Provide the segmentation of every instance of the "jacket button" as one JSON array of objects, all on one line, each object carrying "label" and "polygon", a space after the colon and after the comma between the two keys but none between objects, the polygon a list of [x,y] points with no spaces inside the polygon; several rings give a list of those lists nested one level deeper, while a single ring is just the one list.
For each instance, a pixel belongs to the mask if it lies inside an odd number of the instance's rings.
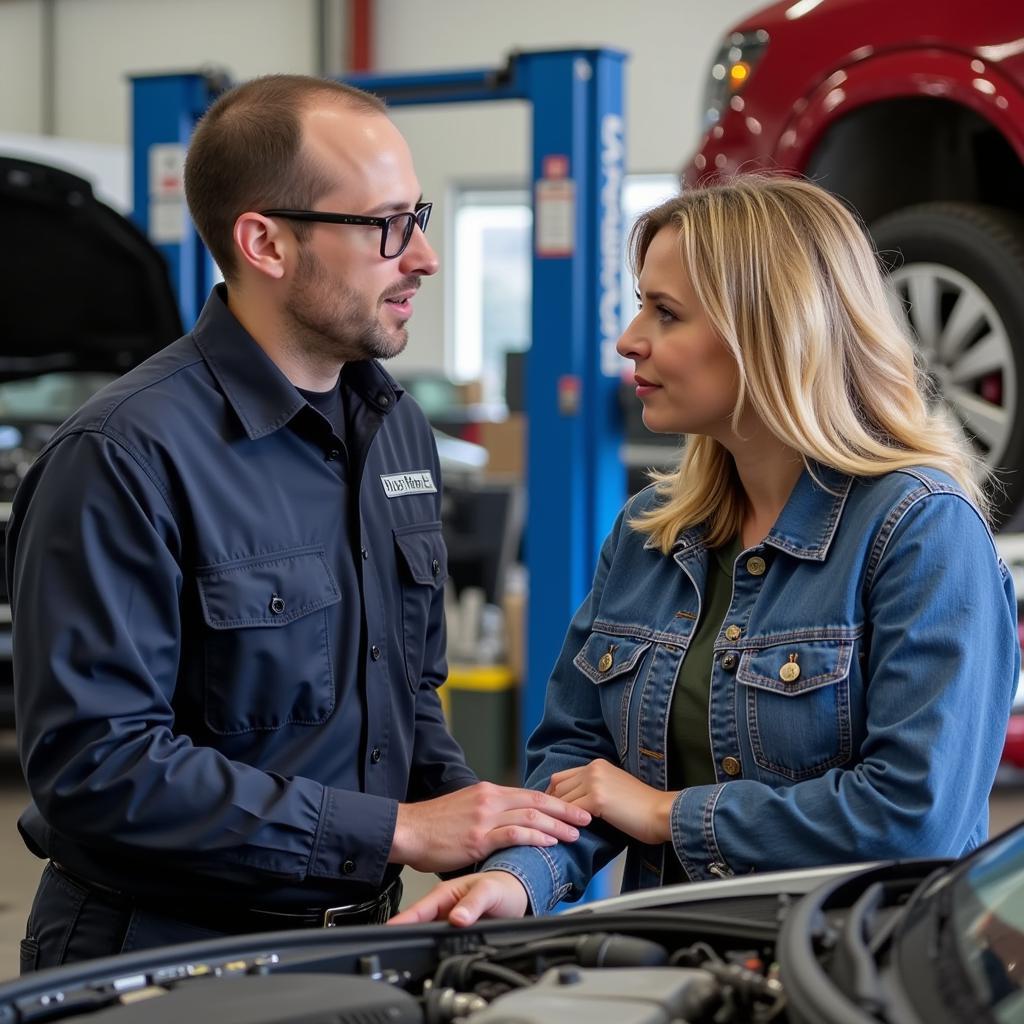
[{"label": "jacket button", "polygon": [[286,604],[283,598],[275,594],[272,598],[270,604],[270,611],[276,615],[282,614],[285,610]]},{"label": "jacket button", "polygon": [[334,461],[339,459],[341,455],[340,449],[335,448],[331,448],[327,453],[326,457],[328,461]]},{"label": "jacket button", "polygon": [[435,578],[439,575],[441,568],[439,560],[435,559],[431,562],[431,568],[432,574]]},{"label": "jacket button", "polygon": [[361,547],[361,555],[364,560],[368,559],[368,551],[365,547]]},{"label": "jacket button", "polygon": [[354,861],[349,859],[343,863],[342,867],[342,871],[346,874],[352,874],[356,869],[356,865]]},{"label": "jacket button", "polygon": [[607,652],[602,655],[598,662],[598,670],[603,673],[608,671],[612,667],[614,659],[611,652]]},{"label": "jacket button", "polygon": [[731,756],[726,756],[721,763],[722,768],[725,773],[731,777],[739,775],[741,771],[741,766],[739,760]]},{"label": "jacket button", "polygon": [[375,764],[379,763],[381,759],[382,755],[380,749],[376,747],[374,747],[371,752],[370,757],[371,762]]},{"label": "jacket button", "polygon": [[723,669],[730,672],[734,670],[738,663],[738,658],[736,654],[732,652],[729,652],[722,656],[720,664]]},{"label": "jacket button", "polygon": [[735,624],[727,627],[725,631],[725,637],[730,641],[735,641],[739,639],[742,634],[742,628]]},{"label": "jacket button", "polygon": [[749,574],[753,576],[760,576],[764,574],[766,570],[766,563],[764,559],[759,556],[754,556],[746,561],[746,568]]},{"label": "jacket button", "polygon": [[372,660],[376,661],[380,659],[381,655],[381,650],[377,645],[373,645],[370,650],[370,653]]}]

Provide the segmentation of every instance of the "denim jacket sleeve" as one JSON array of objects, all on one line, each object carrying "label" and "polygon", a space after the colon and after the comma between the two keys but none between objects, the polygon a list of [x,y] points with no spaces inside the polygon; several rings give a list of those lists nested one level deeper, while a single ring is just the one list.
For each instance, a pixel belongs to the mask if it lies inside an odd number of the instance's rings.
[{"label": "denim jacket sleeve", "polygon": [[[553,773],[582,765],[600,757],[618,765],[619,757],[613,737],[608,733],[596,688],[581,678],[572,661],[588,637],[601,602],[603,590],[627,513],[621,512],[604,543],[590,592],[572,619],[560,654],[548,683],[542,720],[528,742],[526,756],[526,786],[544,791]],[[547,848],[517,847],[495,853],[483,866],[483,870],[504,870],[516,876],[526,889],[532,910],[536,915],[551,911],[561,900],[576,900],[582,895],[592,876],[626,846],[625,835],[595,819],[576,841]]]},{"label": "denim jacket sleeve", "polygon": [[957,492],[920,493],[894,507],[872,545],[864,595],[869,641],[865,667],[867,733],[851,767],[833,769],[818,777],[777,788],[747,778],[682,790],[671,812],[672,843],[690,879],[823,864],[919,855],[959,855],[967,846],[994,779],[1020,663],[1013,584],[977,511]]}]

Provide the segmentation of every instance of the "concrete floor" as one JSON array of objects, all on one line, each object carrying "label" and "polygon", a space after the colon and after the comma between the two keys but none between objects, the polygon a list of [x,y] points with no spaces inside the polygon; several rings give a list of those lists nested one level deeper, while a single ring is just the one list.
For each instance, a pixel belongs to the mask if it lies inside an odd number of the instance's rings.
[{"label": "concrete floor", "polygon": [[[16,977],[18,970],[18,945],[43,863],[32,856],[24,847],[16,828],[16,820],[26,802],[26,793],[15,758],[11,738],[0,736],[0,980]],[[993,836],[1024,819],[1024,773],[1016,773],[1001,778],[991,798],[991,831]],[[424,875],[406,870],[404,905],[418,898],[437,880],[431,875]]]}]

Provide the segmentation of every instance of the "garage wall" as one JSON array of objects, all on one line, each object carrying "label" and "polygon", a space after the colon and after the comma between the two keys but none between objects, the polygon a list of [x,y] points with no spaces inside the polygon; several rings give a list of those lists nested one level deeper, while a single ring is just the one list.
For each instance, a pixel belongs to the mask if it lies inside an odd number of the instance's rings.
[{"label": "garage wall", "polygon": [[[0,134],[43,132],[46,76],[46,12],[52,20],[52,118],[55,135],[105,144],[128,144],[128,73],[190,69],[207,64],[225,67],[236,81],[271,71],[316,72],[321,48],[316,0],[3,0],[0,4]],[[697,141],[699,104],[709,61],[724,30],[759,4],[754,0],[562,0],[557,4],[544,0],[375,0],[375,62],[381,72],[501,66],[512,49],[610,45],[629,51],[627,90],[628,169],[634,172],[676,172]],[[528,172],[528,113],[523,104],[506,103],[395,111],[395,119],[410,141],[425,194],[439,204],[430,233],[445,266],[444,200],[456,184],[525,183]],[[412,343],[395,368],[444,364],[444,284],[437,279],[423,288],[411,327]],[[343,54],[343,0],[331,0],[335,16],[331,53]]]},{"label": "garage wall", "polygon": [[0,132],[37,133],[42,130],[43,122],[41,81],[43,9],[38,0],[8,0],[0,5]]}]

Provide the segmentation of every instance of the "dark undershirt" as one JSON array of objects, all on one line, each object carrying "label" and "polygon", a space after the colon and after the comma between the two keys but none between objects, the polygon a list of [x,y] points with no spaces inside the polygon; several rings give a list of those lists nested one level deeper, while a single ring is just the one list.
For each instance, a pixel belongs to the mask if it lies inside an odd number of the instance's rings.
[{"label": "dark undershirt", "polygon": [[[714,646],[721,632],[732,598],[733,566],[741,546],[738,536],[725,545],[710,552],[707,580],[702,601],[701,616],[679,670],[670,705],[667,756],[668,790],[678,790],[692,786],[712,784],[716,781],[708,727],[709,708]],[[688,880],[670,845],[666,852],[663,884],[672,884]]]}]

